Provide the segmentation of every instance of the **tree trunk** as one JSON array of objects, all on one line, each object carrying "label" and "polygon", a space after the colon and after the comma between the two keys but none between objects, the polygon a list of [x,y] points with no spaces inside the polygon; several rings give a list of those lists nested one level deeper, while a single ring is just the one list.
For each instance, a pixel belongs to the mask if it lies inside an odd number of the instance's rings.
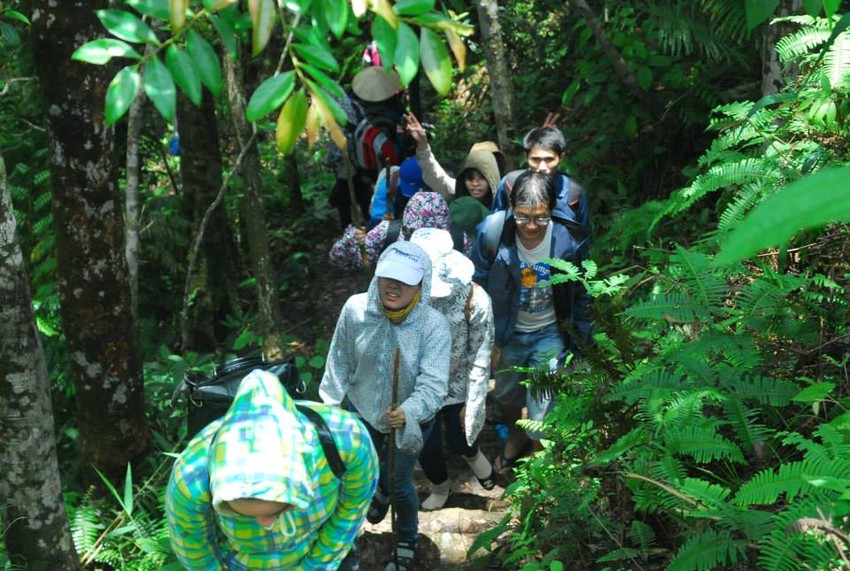
[{"label": "tree trunk", "polygon": [[109,7],[106,1],[82,0],[61,2],[35,0],[33,13],[34,51],[48,112],[47,120],[52,144],[50,158],[61,313],[76,389],[76,405],[84,483],[100,485],[95,466],[114,481],[124,477],[127,463],[140,458],[149,450],[150,432],[144,416],[144,387],[138,334],[132,314],[124,236],[124,220],[114,153],[114,129],[105,126],[104,95],[115,70],[108,66],[98,66],[71,61],[70,55],[81,42],[103,36],[103,27],[95,17],[94,10]]},{"label": "tree trunk", "polygon": [[505,170],[512,170],[515,166],[513,158],[517,152],[512,141],[514,132],[513,103],[513,89],[510,69],[504,47],[498,15],[498,0],[477,0],[476,5],[489,79],[489,86],[492,102],[492,107],[497,133],[497,144],[508,162]]},{"label": "tree trunk", "polygon": [[[772,24],[768,21],[765,25],[765,32],[762,47],[762,83],[761,96],[765,96],[778,93],[784,85],[783,77],[796,75],[797,65],[793,63],[790,69],[785,70],[784,75],[775,47],[778,40],[789,33],[793,27],[788,24]],[[801,0],[781,0],[774,17],[781,17],[800,14],[803,6]]]},{"label": "tree trunk", "polygon": [[7,556],[11,565],[32,571],[77,570],[80,566],[74,548],[63,498],[55,445],[53,415],[47,366],[35,322],[29,285],[24,268],[24,260],[17,236],[16,224],[3,161],[0,156],[0,440],[3,444],[0,448],[0,504],[3,534]]},{"label": "tree trunk", "polygon": [[131,301],[131,309],[134,320],[138,320],[138,283],[139,253],[141,245],[140,236],[140,208],[139,191],[140,169],[139,143],[141,135],[143,114],[146,98],[142,92],[133,103],[128,111],[127,134],[125,203],[126,235],[125,255],[127,259]]},{"label": "tree trunk", "polygon": [[242,163],[238,165],[245,183],[244,194],[240,207],[252,270],[257,284],[258,312],[258,328],[263,341],[263,350],[268,359],[280,358],[283,354],[281,330],[282,315],[279,304],[276,274],[272,265],[262,197],[261,162],[252,127],[245,117],[245,98],[240,61],[225,54],[224,63],[228,96],[234,123],[234,127],[240,150],[246,150]]},{"label": "tree trunk", "polygon": [[[224,332],[215,330],[225,316],[241,314],[235,277],[239,276],[239,265],[230,224],[224,205],[219,205],[211,214],[210,222],[205,228],[191,289],[193,297],[188,335],[183,351],[214,352]],[[201,106],[196,106],[183,95],[179,95],[177,111],[179,125],[183,211],[185,218],[194,221],[194,227],[198,228],[207,208],[213,203],[223,183],[221,153],[215,103],[211,94],[205,90]]]}]

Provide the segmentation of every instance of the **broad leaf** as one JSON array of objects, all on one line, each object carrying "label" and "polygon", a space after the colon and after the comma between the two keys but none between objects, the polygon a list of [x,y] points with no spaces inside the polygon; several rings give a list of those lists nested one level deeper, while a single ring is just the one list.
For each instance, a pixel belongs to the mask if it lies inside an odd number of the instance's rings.
[{"label": "broad leaf", "polygon": [[317,68],[308,64],[301,64],[300,69],[307,72],[309,76],[318,82],[322,87],[336,98],[341,100],[345,98],[345,92],[339,83]]},{"label": "broad leaf", "polygon": [[140,13],[165,22],[169,21],[169,0],[126,0],[125,3]]},{"label": "broad leaf", "polygon": [[190,29],[188,33],[187,50],[195,66],[199,76],[204,85],[206,85],[210,92],[217,97],[220,94],[222,81],[220,63],[217,55],[214,49],[210,43],[194,29]]},{"label": "broad leaf", "polygon": [[335,72],[339,71],[339,65],[333,54],[321,45],[297,43],[292,45],[292,49],[309,63],[324,70]]},{"label": "broad leaf", "polygon": [[116,74],[110,83],[107,90],[105,104],[105,121],[107,125],[112,125],[122,117],[127,111],[139,92],[141,84],[141,78],[136,65],[125,67]]},{"label": "broad leaf", "polygon": [[314,103],[318,109],[318,113],[331,138],[337,147],[344,151],[346,149],[347,141],[346,137],[340,126],[340,124],[328,100],[314,93]]},{"label": "broad leaf", "polygon": [[186,19],[186,13],[188,9],[189,0],[169,0],[169,21],[174,32],[178,32],[182,30],[185,25]]},{"label": "broad leaf", "polygon": [[417,73],[419,65],[419,43],[416,34],[410,26],[403,22],[399,22],[397,30],[397,43],[393,60],[403,86],[407,86]]},{"label": "broad leaf", "polygon": [[393,7],[393,11],[400,16],[416,16],[431,11],[434,7],[435,3],[434,0],[399,0]]},{"label": "broad leaf", "polygon": [[784,243],[800,230],[819,227],[829,222],[850,221],[850,185],[846,184],[850,176],[850,166],[825,170],[805,176],[768,197],[751,212],[726,239],[716,259],[716,264],[731,264],[746,258],[765,248]]},{"label": "broad leaf", "polygon": [[238,44],[236,34],[230,20],[226,18],[215,16],[209,16],[218,33],[221,40],[227,51],[232,57],[236,57],[238,50]]},{"label": "broad leaf", "polygon": [[279,107],[288,99],[294,88],[295,80],[295,71],[287,71],[266,80],[254,91],[246,108],[246,116],[249,121],[256,121]]},{"label": "broad leaf", "polygon": [[390,0],[371,0],[372,5],[372,9],[376,14],[382,18],[394,29],[398,28],[399,21],[389,1]]},{"label": "broad leaf", "polygon": [[276,17],[275,0],[249,0],[248,3],[251,20],[253,25],[252,36],[252,55],[256,56],[263,50],[268,43],[274,26]]},{"label": "broad leaf", "polygon": [[835,387],[834,383],[823,382],[819,383],[815,383],[807,387],[791,399],[792,401],[804,403],[815,403],[813,402],[824,400]]},{"label": "broad leaf", "polygon": [[445,33],[449,46],[458,64],[459,71],[465,70],[466,53],[467,55],[466,45],[455,32],[446,29]]},{"label": "broad leaf", "polygon": [[748,29],[752,30],[769,19],[779,5],[779,0],[745,0],[745,10]]},{"label": "broad leaf", "polygon": [[126,11],[104,9],[102,10],[97,10],[96,14],[106,29],[115,36],[123,40],[136,43],[148,43],[154,45],[159,45],[159,41],[153,31],[149,26],[136,16]]},{"label": "broad leaf", "polygon": [[303,130],[306,122],[308,105],[306,96],[303,90],[299,90],[288,100],[281,111],[277,122],[276,133],[276,140],[279,151],[284,154],[289,154],[293,149],[298,137]]},{"label": "broad leaf", "polygon": [[816,17],[820,14],[822,6],[823,5],[822,0],[803,0],[803,7],[806,13],[811,16]]},{"label": "broad leaf", "polygon": [[351,6],[353,14],[356,19],[360,19],[365,13],[368,7],[369,2],[366,0],[351,0]]},{"label": "broad leaf", "polygon": [[394,29],[387,21],[380,17],[376,17],[373,22],[370,30],[372,38],[374,39],[378,48],[382,61],[388,63],[393,61],[394,56],[397,43],[396,33]]},{"label": "broad leaf", "polygon": [[210,11],[214,12],[218,11],[238,2],[238,0],[203,0],[203,4],[206,9]]},{"label": "broad leaf", "polygon": [[652,72],[650,68],[646,66],[640,66],[637,70],[636,75],[636,79],[639,86],[642,90],[646,91],[650,88],[652,81]]},{"label": "broad leaf", "polygon": [[308,87],[311,94],[314,100],[318,100],[323,109],[330,111],[335,122],[343,124],[347,121],[347,116],[337,100],[332,97],[322,88],[317,83],[305,78],[305,83]]},{"label": "broad leaf", "polygon": [[185,52],[172,43],[167,50],[166,55],[166,64],[174,81],[177,85],[196,106],[201,104],[202,89],[201,82],[191,57]]},{"label": "broad leaf", "polygon": [[158,58],[154,57],[148,63],[145,68],[144,81],[144,86],[145,92],[161,115],[170,122],[173,122],[175,113],[176,101],[176,90],[174,82],[169,73],[165,65],[160,62]]},{"label": "broad leaf", "polygon": [[81,61],[98,65],[102,65],[106,63],[113,57],[127,57],[136,59],[140,59],[141,55],[131,46],[123,41],[105,38],[85,43],[72,53],[71,59],[77,61]]},{"label": "broad leaf", "polygon": [[305,132],[308,142],[308,146],[312,147],[317,142],[319,134],[319,110],[315,100],[315,98],[308,108],[305,126]]},{"label": "broad leaf", "polygon": [[1,20],[0,21],[0,42],[4,43],[10,46],[18,46],[21,42],[19,34],[15,27]]},{"label": "broad leaf", "polygon": [[336,38],[341,38],[346,29],[349,11],[348,12],[347,0],[317,0],[321,2],[325,19],[329,28]]},{"label": "broad leaf", "polygon": [[24,24],[29,25],[30,21],[25,15],[15,10],[9,9],[7,8],[3,13],[4,18],[11,20],[16,20]]},{"label": "broad leaf", "polygon": [[823,0],[823,4],[827,18],[832,18],[837,12],[841,5],[841,0]]},{"label": "broad leaf", "polygon": [[422,65],[426,75],[438,94],[445,95],[451,90],[452,82],[452,69],[450,57],[441,37],[435,32],[428,28],[422,28],[420,32],[420,54]]}]

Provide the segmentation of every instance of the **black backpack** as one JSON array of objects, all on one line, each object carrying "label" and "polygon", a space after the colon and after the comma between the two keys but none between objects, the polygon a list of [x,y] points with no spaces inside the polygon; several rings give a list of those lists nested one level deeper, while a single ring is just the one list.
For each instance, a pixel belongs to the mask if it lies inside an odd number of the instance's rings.
[{"label": "black backpack", "polygon": [[[177,400],[185,396],[187,403],[187,434],[190,439],[211,422],[221,417],[228,409],[244,377],[253,370],[258,369],[264,370],[276,375],[289,395],[298,399],[306,392],[306,387],[299,377],[293,358],[275,361],[266,361],[258,357],[247,357],[233,360],[216,367],[213,376],[208,377],[200,373],[186,371],[172,398],[172,405],[176,404]],[[332,471],[337,479],[341,479],[346,470],[329,428],[319,413],[306,404],[296,404],[297,411],[304,415],[315,425],[325,456]]]}]

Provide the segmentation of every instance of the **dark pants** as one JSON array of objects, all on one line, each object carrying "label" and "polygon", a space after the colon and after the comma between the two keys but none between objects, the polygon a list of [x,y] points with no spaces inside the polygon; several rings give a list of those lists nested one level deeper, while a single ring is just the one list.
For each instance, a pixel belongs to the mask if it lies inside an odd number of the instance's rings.
[{"label": "dark pants", "polygon": [[359,549],[356,539],[349,552],[338,568],[339,571],[360,571],[360,564]]},{"label": "dark pants", "polygon": [[452,452],[468,457],[476,456],[478,449],[478,445],[469,446],[466,441],[465,432],[460,420],[459,412],[463,407],[463,402],[446,406],[436,415],[433,429],[425,442],[419,457],[419,462],[423,471],[430,482],[440,484],[448,480],[448,473],[443,450],[443,425],[445,428],[446,441]]},{"label": "dark pants", "polygon": [[[351,209],[351,200],[347,178],[338,178],[331,193],[329,204],[337,209],[343,231],[353,220]],[[369,211],[373,188],[374,183],[366,171],[359,171],[352,178],[354,189],[355,199],[360,208],[364,218],[364,222],[369,220]]]}]

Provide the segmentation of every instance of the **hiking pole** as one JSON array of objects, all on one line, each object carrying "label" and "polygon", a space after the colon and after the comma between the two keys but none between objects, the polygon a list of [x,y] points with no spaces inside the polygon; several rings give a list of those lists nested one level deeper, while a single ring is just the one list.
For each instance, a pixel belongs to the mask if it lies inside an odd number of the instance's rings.
[{"label": "hiking pole", "polygon": [[[396,569],[398,569],[398,550],[397,527],[397,515],[395,507],[396,499],[396,467],[395,463],[396,451],[396,429],[391,427],[390,432],[390,436],[388,460],[390,467],[390,497],[392,545],[392,557]],[[399,372],[400,364],[400,348],[396,348],[394,357],[391,390],[391,410],[393,411],[397,408]]]}]

